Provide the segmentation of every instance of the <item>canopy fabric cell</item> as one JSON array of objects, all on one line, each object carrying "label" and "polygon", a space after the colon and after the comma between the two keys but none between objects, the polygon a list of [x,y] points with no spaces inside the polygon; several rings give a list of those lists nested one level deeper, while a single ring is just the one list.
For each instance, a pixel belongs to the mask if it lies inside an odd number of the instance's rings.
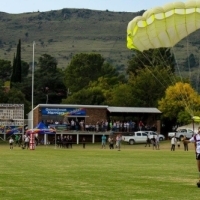
[{"label": "canopy fabric cell", "polygon": [[158,7],[151,9],[147,10],[142,16],[138,16],[129,22],[127,29],[127,47],[130,49],[136,49],[142,52],[146,50],[164,47],[167,48],[172,47],[176,44],[181,40],[193,32],[200,28],[200,0],[189,0],[185,2],[176,2],[167,4],[162,7]]}]

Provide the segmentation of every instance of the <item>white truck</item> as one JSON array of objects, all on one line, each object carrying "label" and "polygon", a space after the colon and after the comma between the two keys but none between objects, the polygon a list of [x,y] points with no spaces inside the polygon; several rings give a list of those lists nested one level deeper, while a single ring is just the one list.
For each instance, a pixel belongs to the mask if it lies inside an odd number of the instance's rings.
[{"label": "white truck", "polygon": [[147,132],[143,131],[136,131],[138,132],[134,132],[126,133],[126,134],[122,136],[122,140],[125,142],[127,142],[132,145],[136,143],[146,143],[147,139]]},{"label": "white truck", "polygon": [[184,128],[186,129],[179,129],[175,132],[169,132],[168,134],[168,138],[170,138],[174,137],[174,134],[176,138],[181,140],[185,135],[187,139],[188,137],[188,139],[192,137],[194,133],[192,129]]}]

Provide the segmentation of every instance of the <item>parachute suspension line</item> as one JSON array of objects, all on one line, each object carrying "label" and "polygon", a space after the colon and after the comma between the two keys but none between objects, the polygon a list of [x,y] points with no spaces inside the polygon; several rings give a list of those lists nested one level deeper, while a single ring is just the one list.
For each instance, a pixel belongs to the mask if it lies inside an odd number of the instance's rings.
[{"label": "parachute suspension line", "polygon": [[147,69],[152,75],[162,86],[166,88],[165,84],[164,86],[163,84],[153,73],[149,68],[149,67],[144,65]]},{"label": "parachute suspension line", "polygon": [[[189,57],[190,59],[189,50],[189,45],[188,36],[186,37],[187,51],[187,60],[189,75],[189,80],[190,84],[192,84],[191,79],[191,68],[190,61]],[[190,106],[192,106],[191,104]],[[192,105],[192,102],[191,103]],[[194,114],[194,113],[193,112],[193,114]]]},{"label": "parachute suspension line", "polygon": [[200,56],[199,58],[199,64],[198,73],[196,79],[196,87],[198,94],[199,92],[199,81],[200,67]]},{"label": "parachute suspension line", "polygon": [[182,82],[183,82],[182,76],[180,72],[179,64],[178,64],[175,52],[173,47],[172,46],[172,51],[174,55],[176,63],[176,66],[180,77]]},{"label": "parachute suspension line", "polygon": [[[172,85],[175,85],[177,81],[176,78],[175,74],[174,73],[170,73],[172,74],[169,74],[169,80],[171,81]],[[182,100],[186,108],[188,107],[187,100],[186,102],[187,96],[184,97],[183,93],[180,91],[180,95],[181,93],[180,98],[180,102]],[[159,49],[159,51],[160,55],[163,60],[163,61],[166,65],[167,66],[168,66],[161,53]],[[177,66],[177,62],[178,63],[176,58],[175,55],[174,51],[172,51],[175,58],[176,64]],[[186,92],[185,90],[185,94],[188,94]],[[191,112],[192,111],[188,112],[191,113]]]},{"label": "parachute suspension line", "polygon": [[[189,98],[189,94],[187,94],[187,92],[183,86],[182,90],[183,88],[184,92],[180,91],[181,96],[184,104],[185,104],[186,110],[188,110],[188,113],[192,116],[190,117],[194,116],[194,114],[191,108],[190,100],[189,102],[187,101]],[[178,64],[175,52],[173,47],[172,46],[172,51],[174,55],[176,63],[176,66],[178,70],[179,75],[181,79],[181,82],[184,83],[183,80],[182,76],[180,72],[179,64]]]},{"label": "parachute suspension line", "polygon": [[[157,80],[159,80],[157,81],[161,83],[161,85],[163,85],[166,89],[168,86],[168,84],[166,80],[164,79],[163,78],[159,70],[157,68],[156,71],[160,76],[160,77],[163,82],[164,83],[160,82],[160,81],[153,73],[148,66],[145,66],[149,71],[155,78]],[[146,59],[149,60],[149,61],[153,67],[156,67],[148,57],[147,55]],[[145,57],[145,54],[144,55]]]},{"label": "parachute suspension line", "polygon": [[188,68],[189,72],[189,80],[191,84],[191,70],[189,56],[189,52],[188,41],[188,37],[186,37],[187,41],[186,39],[187,43],[187,62],[188,66],[189,70]]},{"label": "parachute suspension line", "polygon": [[200,55],[198,55],[198,69],[196,73],[194,74],[196,74],[195,78],[196,82],[195,80],[195,85],[196,87],[195,88],[198,94],[200,93],[199,88],[199,83],[200,79],[199,81],[200,75]]},{"label": "parachute suspension line", "polygon": [[[181,93],[180,97],[181,96],[179,100],[181,101],[182,99],[184,106],[185,104],[186,109],[191,116],[192,118],[193,114],[192,116],[190,108],[187,103],[187,102],[184,97],[180,89],[180,95]],[[172,85],[175,85],[176,79],[175,81],[175,76],[172,72],[171,74],[168,74],[169,80],[171,81]],[[153,73],[149,68],[150,67],[146,66],[143,64],[156,79],[162,86],[164,86]],[[153,67],[154,65],[151,60],[150,60],[148,56],[146,56],[143,52],[144,57],[150,62]],[[174,82],[171,78],[170,75],[174,75],[172,77],[174,78]],[[168,87],[168,83],[165,87],[166,88]],[[162,56],[161,54],[162,59],[164,60]],[[159,71],[158,75],[160,73]],[[159,52],[161,55],[160,51]]]},{"label": "parachute suspension line", "polygon": [[[191,116],[192,118],[193,114],[191,113],[193,113],[191,109],[190,111],[190,106],[188,105],[186,99],[187,99],[187,95],[185,98],[183,93],[180,89],[180,102],[182,99],[184,106],[185,104],[186,109]],[[154,74],[144,62],[139,58],[138,54],[136,54],[134,55],[138,57],[137,58],[146,68],[153,76],[160,84],[162,86],[165,88],[169,87],[168,86],[168,84],[164,85]],[[144,55],[146,54],[142,52],[142,55],[150,62],[153,67],[155,67],[155,66],[152,62],[147,55]],[[173,86],[175,84],[171,79],[169,74],[169,78],[172,83]],[[173,75],[174,79],[176,78]],[[187,94],[186,91],[185,94]],[[176,61],[176,56],[175,59]],[[161,78],[163,79],[162,76]],[[185,89],[184,87],[183,90]],[[177,61],[176,62],[177,64]]]},{"label": "parachute suspension line", "polygon": [[[200,28],[198,25],[191,25],[198,17],[199,19],[199,14],[198,10],[200,6],[196,1],[191,1],[191,3],[185,3],[184,5],[186,10],[188,9],[189,12],[180,13],[180,15],[177,15],[176,12],[172,12],[176,9],[180,9],[179,3],[171,3],[166,6],[163,6],[163,12],[159,9],[150,9],[146,11],[143,15],[135,18],[129,22],[127,29],[127,47],[130,49],[136,49],[142,52],[142,51],[150,49],[155,48],[154,42],[156,45],[156,47],[164,47],[169,46],[173,49],[174,45],[178,43],[182,39],[186,37],[193,32]],[[186,97],[180,101],[187,105],[186,108],[191,115],[192,113],[191,109],[194,104],[191,99],[192,99],[191,94],[186,92],[186,84],[181,84],[177,89],[181,90],[179,96]],[[148,23],[143,23],[148,21],[152,16],[158,14],[164,16],[154,20],[151,24],[151,26],[148,26]],[[180,82],[184,83],[185,82],[181,75],[179,66],[175,57],[176,63],[176,75],[179,74]],[[165,9],[173,13],[168,18]],[[162,42],[160,42],[160,38],[155,38],[156,35],[160,35],[162,38]],[[192,68],[192,63],[189,63],[189,68]],[[137,23],[141,23],[141,25],[136,27]],[[183,22],[184,20],[185,27],[183,27]],[[189,79],[192,79],[191,74],[190,75]],[[167,30],[172,30],[168,33]],[[190,57],[188,55],[188,62],[189,60]],[[166,32],[169,37],[167,38]],[[170,23],[173,22],[173,25]],[[188,52],[188,46],[187,49]]]},{"label": "parachute suspension line", "polygon": [[[138,57],[136,53],[137,59],[142,63],[143,67],[144,65],[148,70],[155,78],[161,85],[162,86],[165,88],[167,87],[157,78],[149,68],[146,64],[145,66],[145,63],[139,58],[139,55]],[[143,52],[142,54],[145,56],[145,55]],[[146,57],[147,59],[149,58],[147,57]],[[150,61],[150,60],[149,59],[149,61]]]},{"label": "parachute suspension line", "polygon": [[[160,72],[157,70],[158,73],[165,84],[165,85],[160,82],[160,81],[153,73],[149,68],[148,66],[144,65],[149,71],[150,73],[151,71],[151,74],[157,79],[155,80],[159,80],[157,81],[161,83],[160,84],[166,88],[168,87],[168,84],[165,80],[165,78],[164,80]],[[153,67],[155,67],[155,66],[151,60],[150,60],[148,56],[146,56],[143,52],[144,57],[150,62]],[[168,75],[169,77],[170,79],[170,75]]]},{"label": "parachute suspension line", "polygon": [[[172,84],[173,86],[176,82],[176,79],[174,73],[170,72],[172,73],[168,74],[168,77]],[[166,68],[167,67],[168,67],[167,63],[160,51],[160,48],[159,50],[160,56],[162,60],[161,60]]]}]

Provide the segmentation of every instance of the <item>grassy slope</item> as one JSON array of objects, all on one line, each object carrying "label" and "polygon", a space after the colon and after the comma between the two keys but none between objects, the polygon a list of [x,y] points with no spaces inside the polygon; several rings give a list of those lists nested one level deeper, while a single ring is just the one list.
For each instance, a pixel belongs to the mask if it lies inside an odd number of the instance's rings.
[{"label": "grassy slope", "polygon": [[36,59],[44,53],[48,53],[57,58],[60,67],[66,67],[73,55],[79,53],[84,52],[88,53],[93,52],[101,53],[105,58],[115,59],[115,64],[119,65],[123,64],[125,65],[127,60],[127,56],[130,55],[130,51],[126,47],[126,31],[127,23],[137,14],[131,13],[121,13],[85,10],[65,9],[67,10],[62,10],[39,13],[29,13],[14,15],[4,13],[0,13],[0,31],[1,29],[0,39],[2,44],[0,50],[0,58],[5,59],[12,60],[14,53],[16,50],[16,44],[21,37],[22,42],[22,57],[25,61],[30,62],[32,61],[32,42],[36,40],[36,46],[35,55]]},{"label": "grassy slope", "polygon": [[[89,53],[94,52],[102,54],[107,60],[115,65],[119,70],[123,70],[126,68],[128,59],[132,54],[126,47],[126,30],[128,22],[136,16],[141,15],[140,13],[116,12],[112,12],[77,9],[64,9],[55,11],[15,14],[0,13],[0,59],[13,60],[14,53],[16,52],[16,44],[18,43],[18,39],[22,39],[22,59],[28,62],[32,62],[32,42],[36,40],[35,55],[35,60],[43,54],[47,53],[55,57],[58,61],[60,68],[65,68],[70,61],[72,56],[78,53],[84,52]],[[180,63],[192,52],[197,55],[199,53],[198,46],[198,31],[189,39],[190,44],[189,50],[187,47],[187,40],[182,41],[180,46],[173,48]]]},{"label": "grassy slope", "polygon": [[49,147],[39,146],[35,151],[23,150],[16,146],[14,150],[10,151],[8,145],[1,145],[0,164],[0,175],[1,183],[0,190],[1,198],[6,199],[49,199],[96,199],[156,199],[163,200],[170,199],[177,200],[200,199],[198,194],[199,188],[196,187],[197,173],[196,164],[193,147],[191,144],[188,152],[184,152],[182,147],[174,152],[170,152],[170,141],[161,142],[161,150],[152,150],[152,148],[145,148],[144,145],[122,145],[122,151],[104,149],[100,149],[100,145],[86,145],[86,149],[82,149],[80,145],[74,145],[73,149],[54,149],[54,145]]}]

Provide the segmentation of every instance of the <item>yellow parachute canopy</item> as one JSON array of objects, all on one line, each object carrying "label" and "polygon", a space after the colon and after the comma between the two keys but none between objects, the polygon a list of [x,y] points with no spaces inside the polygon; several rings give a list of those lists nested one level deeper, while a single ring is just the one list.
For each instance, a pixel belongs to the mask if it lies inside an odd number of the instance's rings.
[{"label": "yellow parachute canopy", "polygon": [[198,116],[193,116],[192,118],[194,122],[200,122],[200,117]]},{"label": "yellow parachute canopy", "polygon": [[162,7],[158,7],[148,10],[141,16],[136,17],[131,21],[129,23],[127,29],[127,47],[130,49],[136,49],[140,51],[163,47],[172,47],[182,39],[190,34],[200,28],[200,0],[189,0],[185,2],[176,2],[167,4]]}]

